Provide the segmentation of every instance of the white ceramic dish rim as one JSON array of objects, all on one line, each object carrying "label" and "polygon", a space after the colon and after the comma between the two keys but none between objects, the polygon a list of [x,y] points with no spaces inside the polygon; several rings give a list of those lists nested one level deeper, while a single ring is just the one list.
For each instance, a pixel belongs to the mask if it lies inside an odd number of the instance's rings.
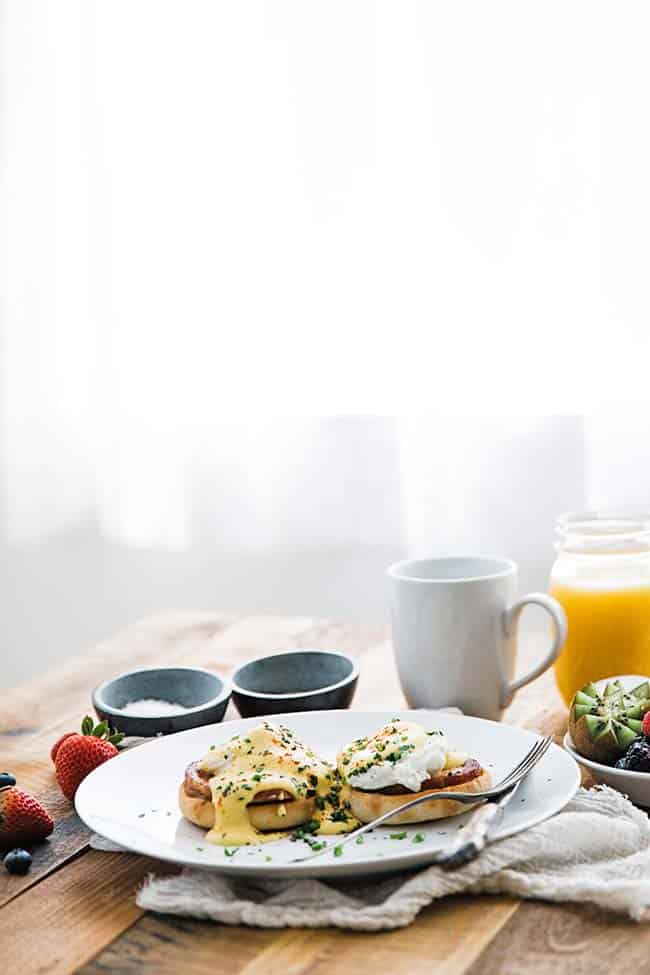
[{"label": "white ceramic dish rim", "polygon": [[[358,661],[352,656],[342,651],[326,650],[307,648],[296,648],[274,654],[266,654],[248,661],[237,667],[231,672],[230,679],[233,691],[241,695],[252,699],[275,700],[293,700],[310,697],[329,692],[345,686],[358,678],[360,670]],[[296,653],[306,653],[340,657],[351,664],[351,670],[349,674],[336,683],[327,685],[308,691],[302,691],[275,693],[248,690],[242,687],[237,681],[236,677],[239,672],[250,665],[273,659],[274,657],[289,656]]]},{"label": "white ceramic dish rim", "polygon": [[599,763],[585,757],[578,752],[572,740],[569,732],[567,731],[563,740],[563,744],[568,753],[573,757],[575,761],[598,774],[614,777],[620,777],[622,782],[633,782],[647,785],[650,796],[650,773],[616,768],[615,766],[607,765],[603,763]]},{"label": "white ceramic dish rim", "polygon": [[[350,865],[343,860],[318,858],[312,863],[297,864],[281,863],[270,867],[242,862],[188,862],[180,851],[166,850],[149,834],[138,837],[136,842],[126,843],[122,834],[113,830],[111,821],[100,829],[98,822],[102,817],[91,811],[86,818],[85,797],[98,777],[105,773],[110,765],[106,763],[92,772],[82,783],[74,801],[80,818],[93,830],[134,852],[181,865],[190,865],[194,869],[205,869],[232,876],[250,876],[274,878],[287,877],[327,876],[382,873],[424,866],[428,861],[426,850],[412,850],[407,853],[396,848],[394,856],[380,859],[376,857]],[[540,766],[552,755],[568,762],[572,768],[573,780],[562,792],[561,798],[531,815],[524,825],[501,826],[495,835],[495,839],[502,839],[536,825],[560,811],[571,799],[580,785],[580,772],[573,756],[554,743]],[[379,725],[390,714],[417,718],[418,712],[400,709],[389,712],[355,712],[344,709],[339,712],[330,710],[306,712],[295,712],[273,716],[273,720],[285,720],[310,718],[331,721],[336,714],[370,717],[376,714]],[[451,723],[470,721],[482,725],[507,729],[532,742],[540,737],[529,730],[473,717],[439,713],[435,717]],[[212,727],[220,732],[230,724],[253,726],[260,718],[249,718],[176,733],[138,747],[138,754],[144,748],[165,747],[165,743],[183,736],[191,736]],[[420,712],[421,717],[436,714],[432,711]]]}]

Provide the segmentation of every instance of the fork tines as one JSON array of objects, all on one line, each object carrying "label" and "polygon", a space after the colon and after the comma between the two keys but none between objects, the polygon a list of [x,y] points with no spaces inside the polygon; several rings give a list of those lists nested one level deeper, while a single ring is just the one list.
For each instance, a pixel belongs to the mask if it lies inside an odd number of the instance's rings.
[{"label": "fork tines", "polygon": [[505,790],[508,786],[513,784],[525,775],[543,756],[551,745],[553,740],[551,735],[537,741],[516,767],[500,782],[493,789]]}]

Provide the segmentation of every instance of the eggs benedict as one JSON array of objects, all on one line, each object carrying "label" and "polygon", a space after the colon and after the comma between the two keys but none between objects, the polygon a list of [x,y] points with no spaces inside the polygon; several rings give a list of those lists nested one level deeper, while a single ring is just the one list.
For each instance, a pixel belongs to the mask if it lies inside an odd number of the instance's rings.
[{"label": "eggs benedict", "polygon": [[[395,719],[372,736],[355,740],[341,752],[336,762],[341,779],[347,786],[347,794],[352,814],[362,822],[369,822],[412,799],[429,792],[439,791],[473,793],[489,788],[492,780],[489,772],[475,759],[451,750],[445,734],[441,730],[426,731],[414,722]],[[467,810],[462,804],[451,799],[426,801],[389,819],[387,824],[396,825],[428,821],[455,815]]]},{"label": "eggs benedict", "polygon": [[213,745],[203,759],[188,766],[179,794],[180,809],[187,819],[208,831],[206,840],[219,845],[238,845],[255,844],[281,838],[290,830],[309,824],[311,833],[332,834],[348,832],[359,824],[353,816],[338,772],[303,745],[289,729],[265,722],[247,733],[235,736],[223,745]]}]

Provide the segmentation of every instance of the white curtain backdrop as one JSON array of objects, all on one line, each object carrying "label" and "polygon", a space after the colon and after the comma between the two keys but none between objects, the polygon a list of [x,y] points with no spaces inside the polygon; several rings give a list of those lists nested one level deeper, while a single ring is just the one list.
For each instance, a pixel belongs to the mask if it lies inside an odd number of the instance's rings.
[{"label": "white curtain backdrop", "polygon": [[[0,0],[1,61],[2,395],[0,406],[0,530],[15,607],[30,605],[32,577],[10,561],[62,542],[59,559],[84,551],[70,571],[87,576],[87,545],[96,554],[94,584],[110,596],[124,574],[104,562],[106,551],[190,554],[200,568],[218,552],[347,552],[313,580],[313,592],[324,593],[323,578],[342,577],[353,596],[323,605],[310,596],[308,611],[371,612],[361,596],[374,582],[345,568],[353,548],[378,551],[373,571],[394,555],[466,549],[509,553],[523,564],[526,581],[542,586],[552,554],[552,520],[561,509],[650,500],[650,417],[647,408],[606,405],[608,395],[645,396],[650,338],[647,269],[650,264],[650,128],[645,124],[650,77],[647,4],[593,2],[385,2],[89,0]],[[156,607],[171,593],[158,591],[137,604],[115,602],[114,616]],[[275,603],[295,612],[301,607],[278,592]],[[25,607],[18,625],[38,636]]]}]

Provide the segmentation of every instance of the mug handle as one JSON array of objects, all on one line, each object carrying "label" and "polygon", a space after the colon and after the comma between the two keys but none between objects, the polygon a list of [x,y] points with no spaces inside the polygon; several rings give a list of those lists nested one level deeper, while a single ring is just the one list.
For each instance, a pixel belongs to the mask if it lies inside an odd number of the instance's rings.
[{"label": "mug handle", "polygon": [[510,637],[515,633],[521,613],[526,605],[531,604],[539,605],[547,611],[553,620],[555,633],[552,646],[546,655],[527,673],[511,682],[504,679],[500,703],[502,708],[508,707],[514,696],[515,692],[539,676],[551,666],[557,658],[566,639],[568,628],[565,611],[559,603],[554,598],[542,593],[531,593],[519,599],[503,612],[503,625],[506,636]]}]

